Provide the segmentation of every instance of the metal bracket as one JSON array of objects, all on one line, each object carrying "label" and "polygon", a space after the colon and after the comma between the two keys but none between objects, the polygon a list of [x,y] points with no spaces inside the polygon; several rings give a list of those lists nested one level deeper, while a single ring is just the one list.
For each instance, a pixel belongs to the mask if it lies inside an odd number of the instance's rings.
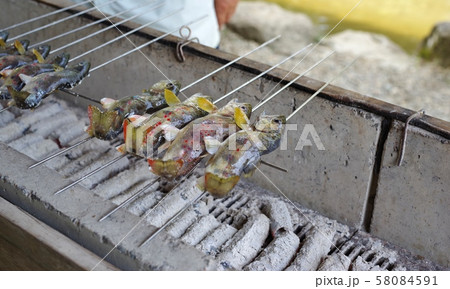
[{"label": "metal bracket", "polygon": [[[178,42],[176,48],[176,56],[178,61],[180,62],[184,62],[185,58],[183,50],[184,46],[185,46],[195,41],[195,42],[199,43],[199,39],[197,37],[191,38],[191,29],[187,26],[185,25],[180,28],[179,33],[182,40],[183,41]],[[185,29],[187,32],[187,34],[182,33]]]},{"label": "metal bracket", "polygon": [[406,145],[407,132],[409,124],[413,118],[421,117],[425,114],[425,110],[423,109],[422,109],[413,114],[409,117],[408,118],[405,124],[403,135],[400,146],[400,150],[397,162],[397,166],[401,166],[404,157],[404,153]]}]

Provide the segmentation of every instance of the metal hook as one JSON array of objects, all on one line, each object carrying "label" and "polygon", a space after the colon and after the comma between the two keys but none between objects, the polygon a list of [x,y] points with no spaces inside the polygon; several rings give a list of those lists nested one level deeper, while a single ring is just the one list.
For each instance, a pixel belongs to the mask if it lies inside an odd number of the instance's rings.
[{"label": "metal hook", "polygon": [[403,135],[401,142],[399,155],[397,163],[397,166],[401,166],[404,157],[404,153],[406,145],[407,132],[409,124],[410,123],[412,119],[423,116],[425,114],[425,110],[423,109],[420,110],[408,117],[408,118],[405,124]]},{"label": "metal hook", "polygon": [[[194,41],[198,42],[199,44],[199,40],[198,37],[191,38],[192,31],[191,30],[188,26],[184,25],[180,28],[179,33],[182,40],[183,41],[178,42],[176,48],[176,56],[178,61],[180,62],[184,62],[185,58],[183,50],[184,47]],[[182,32],[185,30],[187,31],[187,35],[186,35]]]}]

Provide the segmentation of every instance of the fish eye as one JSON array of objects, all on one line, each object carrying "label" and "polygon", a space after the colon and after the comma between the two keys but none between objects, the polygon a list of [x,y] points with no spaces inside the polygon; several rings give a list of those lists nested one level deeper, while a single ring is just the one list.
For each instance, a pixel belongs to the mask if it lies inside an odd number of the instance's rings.
[{"label": "fish eye", "polygon": [[171,90],[172,89],[174,88],[174,84],[172,83],[168,83],[167,85],[167,89]]},{"label": "fish eye", "polygon": [[281,124],[281,120],[277,119],[274,119],[273,122],[275,122],[277,124]]}]

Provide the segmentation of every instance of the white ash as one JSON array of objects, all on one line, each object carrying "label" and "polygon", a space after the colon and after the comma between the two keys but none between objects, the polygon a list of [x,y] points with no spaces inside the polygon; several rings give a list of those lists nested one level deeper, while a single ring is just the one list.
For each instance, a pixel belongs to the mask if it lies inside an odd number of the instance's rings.
[{"label": "white ash", "polygon": [[69,162],[63,167],[59,170],[60,173],[67,177],[72,176],[76,174],[81,171],[82,173],[86,167],[92,164],[96,165],[96,161],[100,158],[103,153],[102,151],[90,151],[80,156],[80,157]]},{"label": "white ash", "polygon": [[[107,179],[94,189],[95,193],[105,199],[113,199],[113,202],[119,203],[128,198],[131,193],[131,189],[137,184],[139,183],[140,188],[155,179],[155,176],[149,172],[148,167],[144,164],[140,162],[136,162],[130,166],[130,168],[121,172],[112,178]],[[147,190],[151,192],[151,189]]]},{"label": "white ash", "polygon": [[48,139],[42,139],[41,141],[37,142],[31,146],[28,146],[24,148],[21,152],[26,155],[27,155],[37,161],[40,160],[46,156],[59,150],[59,148],[56,143]]},{"label": "white ash", "polygon": [[209,214],[202,217],[196,222],[189,227],[186,232],[182,237],[181,240],[186,243],[190,245],[195,246],[212,231],[217,228],[220,224],[214,216]]},{"label": "white ash", "polygon": [[321,262],[327,255],[331,247],[334,245],[333,240],[334,236],[336,233],[334,226],[322,226],[320,227],[313,227],[303,243],[296,257],[290,266],[285,270],[304,271],[309,271],[316,270]]},{"label": "white ash", "polygon": [[364,259],[362,256],[358,256],[355,261],[352,262],[351,266],[351,270],[354,271],[384,271],[379,265],[373,266],[366,261]]},{"label": "white ash", "polygon": [[285,269],[289,264],[295,255],[298,249],[300,242],[299,238],[292,231],[280,230],[275,237],[271,242],[258,256],[252,263],[243,268],[244,270],[271,271],[279,271]]},{"label": "white ash", "polygon": [[157,227],[161,227],[163,225],[173,216],[187,204],[193,200],[201,194],[201,192],[196,186],[196,176],[192,176],[186,180],[184,184],[176,188],[164,198],[164,199],[156,208],[152,209],[149,213],[146,218],[149,222],[151,224]]},{"label": "white ash", "polygon": [[293,226],[292,222],[291,215],[287,207],[285,202],[277,199],[271,199],[270,201],[264,202],[264,206],[262,210],[271,220],[271,232],[272,236],[275,236],[278,230],[283,229],[289,231],[293,231]]},{"label": "white ash", "polygon": [[229,241],[224,244],[221,252],[218,258],[219,264],[219,270],[230,269],[235,269],[239,270],[254,259],[257,255],[269,234],[270,221],[264,214],[257,214],[259,215],[252,216],[243,227],[243,228],[236,233]]},{"label": "white ash", "polygon": [[150,190],[133,202],[128,206],[128,210],[132,213],[138,216],[143,216],[148,210],[156,205],[165,195],[165,194],[159,191],[152,191],[152,189],[150,189]]},{"label": "white ash", "polygon": [[318,268],[318,271],[348,271],[351,264],[354,259],[360,254],[364,247],[361,245],[355,245],[351,242],[347,242],[340,248],[330,255],[325,258]]},{"label": "white ash", "polygon": [[1,128],[0,129],[0,142],[7,143],[8,143],[23,136],[24,132],[30,128],[30,125],[28,124],[23,123],[19,122],[13,122]]},{"label": "white ash", "polygon": [[42,119],[35,123],[30,127],[30,131],[45,137],[49,136],[53,132],[62,125],[70,123],[72,124],[76,122],[77,118],[75,114],[71,112],[63,111],[56,114]]},{"label": "white ash", "polygon": [[202,200],[192,206],[186,211],[181,214],[177,219],[176,222],[171,223],[166,229],[167,233],[171,235],[176,238],[180,238],[192,224],[198,220],[202,216],[208,214],[208,210],[206,205]]},{"label": "white ash", "polygon": [[234,235],[239,230],[227,224],[220,224],[216,229],[212,231],[212,233],[205,237],[196,247],[200,250],[209,255],[215,256],[218,252],[220,247]]},{"label": "white ash", "polygon": [[[9,111],[2,111],[4,112],[0,113],[0,127],[2,127],[6,125],[12,121],[15,117],[15,115]],[[4,108],[1,105],[0,104],[0,109]]]},{"label": "white ash", "polygon": [[84,121],[81,120],[70,123],[68,123],[54,130],[50,135],[51,138],[57,139],[62,146],[69,146],[72,141],[80,137],[86,138],[88,136],[83,129]]},{"label": "white ash", "polygon": [[[87,188],[92,188],[106,179],[110,178],[110,176],[117,174],[117,173],[126,169],[129,167],[130,161],[125,157],[110,165],[104,168],[88,178],[79,183]],[[72,179],[77,179],[82,177],[103,165],[110,161],[116,157],[120,154],[116,151],[111,150],[101,156],[101,158],[97,159],[95,163],[91,164],[80,171],[72,175]]]}]

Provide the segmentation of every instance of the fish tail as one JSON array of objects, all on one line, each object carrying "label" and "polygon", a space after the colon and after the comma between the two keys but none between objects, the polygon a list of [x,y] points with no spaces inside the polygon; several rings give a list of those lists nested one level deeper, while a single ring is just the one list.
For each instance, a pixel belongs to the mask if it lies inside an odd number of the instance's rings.
[{"label": "fish tail", "polygon": [[32,105],[26,104],[27,100],[27,99],[30,95],[30,93],[22,91],[18,91],[13,88],[14,87],[8,86],[7,87],[8,91],[15,105],[22,108],[29,108],[34,107],[37,105]]},{"label": "fish tail", "polygon": [[238,182],[240,178],[238,175],[232,176],[228,178],[223,178],[209,172],[208,171],[205,175],[205,189],[213,196],[217,198],[222,198],[226,196],[235,186]]},{"label": "fish tail", "polygon": [[164,177],[168,179],[173,179],[178,176],[183,165],[183,160],[179,159],[180,160],[171,160],[165,161],[158,159],[153,159],[149,158],[148,161],[149,164],[153,173],[162,177]]}]

